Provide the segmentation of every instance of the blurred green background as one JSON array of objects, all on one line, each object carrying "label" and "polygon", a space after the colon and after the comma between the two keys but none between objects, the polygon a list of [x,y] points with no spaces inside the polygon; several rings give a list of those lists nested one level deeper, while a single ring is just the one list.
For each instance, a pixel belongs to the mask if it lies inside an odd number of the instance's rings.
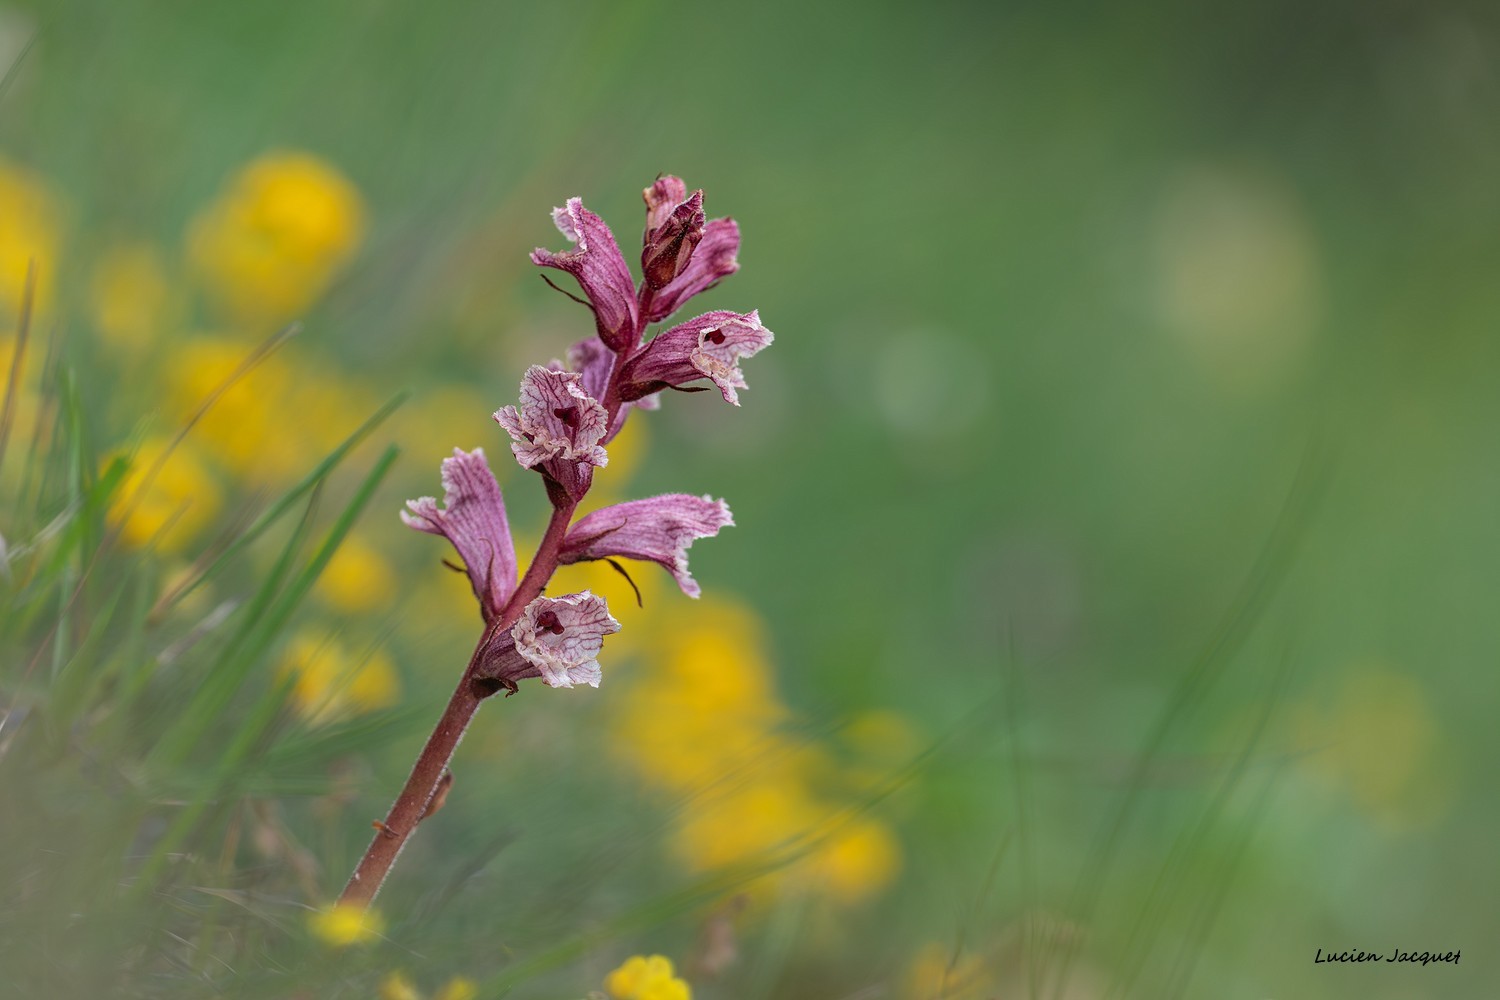
[{"label": "blurred green background", "polygon": [[[721,4],[61,3],[0,5],[0,332],[9,361],[28,259],[38,267],[34,319],[0,483],[9,590],[0,621],[0,990],[19,996],[455,996],[584,997],[630,954],[667,954],[702,998],[1480,997],[1499,982],[1495,781],[1500,386],[1500,33],[1484,5]],[[437,491],[437,462],[454,446],[487,448],[524,549],[546,520],[540,486],[514,466],[489,413],[514,399],[521,372],[590,332],[589,316],[534,278],[528,250],[563,245],[546,212],[575,194],[607,220],[632,258],[645,184],[676,173],[743,228],[742,270],[693,305],[760,312],[777,343],[749,362],[742,408],[686,394],[634,419],[600,488],[612,499],[680,490],[727,497],[739,525],[692,551],[704,602],[680,600],[654,566],[639,567],[645,610],[607,573],[559,578],[606,591],[626,630],[606,645],[600,691],[532,690],[483,710],[455,762],[454,794],[407,850],[380,900],[381,934],[346,944],[313,914],[336,895],[460,671],[479,626],[465,587],[437,565],[445,550],[396,521],[402,499]],[[141,468],[246,353],[292,318],[304,328],[189,433],[130,522],[120,506]],[[328,475],[180,601],[167,599],[395,393],[411,395]],[[1317,949],[1463,951],[1459,965],[1314,965]],[[315,553],[346,511],[359,517],[323,574]]]}]

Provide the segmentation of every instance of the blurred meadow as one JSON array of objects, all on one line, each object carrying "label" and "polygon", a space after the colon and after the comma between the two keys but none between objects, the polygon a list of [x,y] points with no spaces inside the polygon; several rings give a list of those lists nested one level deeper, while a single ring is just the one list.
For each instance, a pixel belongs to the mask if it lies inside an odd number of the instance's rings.
[{"label": "blurred meadow", "polygon": [[[0,3],[0,859],[0,996],[684,999],[733,1000],[1477,998],[1500,983],[1499,729],[1500,565],[1500,34],[1492,8],[1409,4],[724,4]],[[438,462],[456,446],[487,449],[525,559],[547,519],[540,481],[516,466],[490,413],[515,399],[521,372],[591,332],[591,317],[537,279],[528,251],[562,245],[547,212],[578,194],[633,252],[644,185],[678,173],[743,230],[742,270],[702,297],[702,309],[758,310],[777,343],[747,363],[742,407],[677,393],[626,426],[590,503],[676,491],[727,497],[738,526],[694,547],[695,603],[653,565],[631,566],[643,602],[603,563],[563,569],[550,592],[601,592],[625,629],[605,643],[600,689],[522,691],[484,706],[455,759],[452,794],[413,839],[368,917],[329,909],[459,676],[481,626],[465,579],[440,565],[448,550],[398,522],[404,499],[438,492]],[[1460,964],[1314,964],[1315,950],[1463,952]]]}]

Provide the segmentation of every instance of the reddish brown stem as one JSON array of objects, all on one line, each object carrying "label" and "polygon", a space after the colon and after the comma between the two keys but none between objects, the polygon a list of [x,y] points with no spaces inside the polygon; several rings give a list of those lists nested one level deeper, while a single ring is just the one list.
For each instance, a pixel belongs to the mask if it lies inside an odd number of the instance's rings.
[{"label": "reddish brown stem", "polygon": [[459,743],[481,703],[492,691],[477,688],[470,682],[495,634],[513,625],[527,605],[539,595],[556,568],[557,560],[575,506],[555,508],[538,550],[515,592],[482,636],[457,687],[417,759],[410,776],[342,892],[338,903],[365,907],[374,900],[395,861],[428,808]]},{"label": "reddish brown stem", "polygon": [[[374,899],[396,859],[423,815],[463,734],[481,703],[481,698],[472,690],[467,669],[432,734],[423,748],[406,783],[340,896],[339,903],[367,907]],[[478,648],[473,661],[479,661]]]},{"label": "reddish brown stem", "polygon": [[556,569],[557,561],[567,530],[577,503],[554,508],[546,530],[535,554],[516,590],[503,608],[497,620],[502,622],[501,628],[509,628],[518,618],[526,606],[540,595]]},{"label": "reddish brown stem", "polygon": [[[486,630],[437,725],[424,746],[403,789],[384,820],[341,895],[339,903],[366,907],[373,901],[400,852],[428,808],[465,730],[490,690],[477,690],[471,682],[495,633],[512,626],[526,606],[540,594],[555,571],[560,551],[577,502],[555,507],[537,551],[515,592]],[[644,281],[638,294],[639,317],[633,341],[636,346],[619,354],[601,402],[607,413],[606,427],[613,427],[622,403],[619,397],[619,373],[639,346],[653,294]]]}]

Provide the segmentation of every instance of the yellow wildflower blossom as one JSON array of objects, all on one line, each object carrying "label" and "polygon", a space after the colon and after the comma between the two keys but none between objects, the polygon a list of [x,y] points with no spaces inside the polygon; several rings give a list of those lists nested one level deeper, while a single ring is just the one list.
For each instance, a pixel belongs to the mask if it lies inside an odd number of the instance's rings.
[{"label": "yellow wildflower blossom", "polygon": [[422,995],[411,981],[402,973],[398,971],[388,974],[379,986],[379,1000],[423,1000]]},{"label": "yellow wildflower blossom", "polygon": [[478,996],[478,987],[474,981],[463,977],[454,977],[434,996],[433,1000],[475,1000]]},{"label": "yellow wildflower blossom", "polygon": [[675,976],[672,962],[662,955],[632,956],[604,979],[604,988],[611,1000],[691,1000],[691,989],[685,981]]},{"label": "yellow wildflower blossom", "polygon": [[[389,974],[382,982],[379,988],[379,1000],[424,1000],[423,995],[403,973],[397,971]],[[476,1000],[478,993],[477,985],[472,980],[462,977],[453,977],[433,996],[432,1000]]]},{"label": "yellow wildflower blossom", "polygon": [[304,152],[276,152],[253,161],[236,176],[221,196],[194,220],[188,236],[188,258],[211,294],[233,321],[266,323],[286,320],[313,303],[360,244],[365,226],[365,208],[357,190],[333,165]]},{"label": "yellow wildflower blossom", "polygon": [[396,581],[395,572],[384,554],[359,533],[350,533],[342,542],[317,582],[315,593],[335,611],[351,614],[376,610],[388,605],[395,593]]},{"label": "yellow wildflower blossom", "polygon": [[[722,599],[706,598],[687,616],[670,619],[678,623],[674,628],[653,629],[649,616],[637,639],[644,644],[642,660],[650,675],[632,683],[616,702],[615,731],[623,754],[649,782],[673,790],[690,790],[706,778],[744,770],[747,761],[772,759],[780,743],[775,734],[786,714],[772,690],[771,667],[764,654],[758,623],[747,610]],[[612,572],[606,567],[596,563],[594,572]]]},{"label": "yellow wildflower blossom", "polygon": [[353,660],[339,641],[304,631],[293,637],[282,660],[277,676],[293,680],[290,701],[294,709],[311,724],[316,725],[352,715],[379,710],[395,703],[399,695],[400,683],[398,674],[388,657],[378,650],[371,652],[362,662]]},{"label": "yellow wildflower blossom", "polygon": [[781,852],[795,850],[804,835],[818,824],[820,809],[800,783],[794,780],[759,780],[750,785],[723,793],[713,793],[691,804],[674,834],[672,845],[689,870],[698,872],[744,864],[771,863],[787,860]]},{"label": "yellow wildflower blossom", "polygon": [[148,244],[134,243],[114,247],[105,252],[95,266],[91,282],[91,303],[95,325],[102,339],[120,351],[139,352],[158,340],[172,324],[173,294],[166,266],[157,250]]},{"label": "yellow wildflower blossom", "polygon": [[1331,706],[1305,706],[1300,714],[1302,744],[1310,749],[1305,766],[1314,778],[1346,790],[1354,803],[1387,827],[1398,830],[1429,827],[1447,814],[1455,797],[1457,783],[1452,756],[1422,685],[1415,677],[1381,665],[1349,671],[1343,679]]},{"label": "yellow wildflower blossom", "polygon": [[861,819],[838,831],[829,844],[820,850],[812,860],[821,888],[840,904],[849,905],[861,902],[887,886],[901,867],[901,851],[893,835],[885,825],[873,820]]},{"label": "yellow wildflower blossom", "polygon": [[158,471],[147,481],[171,439],[164,437],[148,439],[135,451],[125,478],[112,501],[111,520],[119,525],[122,541],[133,546],[143,546],[154,539],[162,552],[182,551],[218,512],[222,502],[220,490],[201,453],[189,440],[181,441]]},{"label": "yellow wildflower blossom", "polygon": [[[210,445],[225,466],[241,475],[283,473],[302,466],[305,455],[300,435],[285,433],[291,422],[284,417],[292,376],[281,351],[277,352],[229,385],[194,429],[194,437]],[[186,420],[235,373],[256,348],[252,342],[217,337],[196,337],[178,346],[167,356],[164,376],[166,393],[174,418]]]},{"label": "yellow wildflower blossom", "polygon": [[330,946],[341,948],[357,944],[365,944],[380,937],[384,930],[384,921],[378,912],[372,909],[348,904],[336,904],[328,908],[317,911],[310,917],[310,928],[314,936]]},{"label": "yellow wildflower blossom", "polygon": [[[750,609],[717,597],[694,607],[690,616],[669,616],[670,627],[655,628],[658,619],[648,616],[642,628],[642,671],[616,699],[612,727],[621,755],[645,782],[686,798],[686,805],[670,845],[687,869],[698,872],[749,864],[780,866],[766,877],[770,885],[790,881],[819,891],[839,904],[856,904],[886,886],[901,867],[901,851],[888,826],[863,817],[836,831],[827,842],[818,841],[819,827],[841,811],[814,790],[819,784],[868,786],[873,780],[848,780],[823,748],[783,731],[789,714],[777,695],[760,623]],[[870,713],[850,728],[849,741],[859,747],[872,740],[895,739],[900,755],[914,742],[904,722],[894,715]]]},{"label": "yellow wildflower blossom", "polygon": [[36,277],[36,304],[39,309],[49,303],[59,257],[61,242],[61,209],[49,186],[40,176],[0,157],[0,315],[12,322],[22,299],[29,266],[34,262]]},{"label": "yellow wildflower blossom", "polygon": [[193,430],[196,438],[210,443],[224,465],[241,477],[282,482],[300,477],[342,440],[374,409],[362,386],[347,378],[333,379],[326,376],[330,366],[299,351],[297,344],[287,344],[238,377],[233,377],[257,346],[253,342],[230,337],[198,336],[181,344],[166,357],[165,379],[167,396],[176,419],[185,420],[222,386],[228,385]]}]

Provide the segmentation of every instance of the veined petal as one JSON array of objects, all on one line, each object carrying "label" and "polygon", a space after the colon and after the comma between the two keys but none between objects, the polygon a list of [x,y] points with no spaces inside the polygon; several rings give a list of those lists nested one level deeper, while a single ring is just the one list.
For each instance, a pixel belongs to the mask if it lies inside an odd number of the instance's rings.
[{"label": "veined petal", "polygon": [[621,625],[610,615],[603,599],[586,591],[560,598],[539,597],[528,605],[510,632],[517,652],[539,671],[544,683],[553,687],[570,687],[580,683],[595,687],[599,685],[601,673],[597,658],[605,635],[618,632]]},{"label": "veined petal", "polygon": [[[580,373],[584,390],[596,400],[603,400],[617,356],[596,337],[591,337],[571,346],[567,353],[567,369]],[[614,424],[601,441],[606,444],[618,434],[632,409],[653,410],[660,409],[660,399],[655,393],[638,399],[629,401],[619,409]]]},{"label": "veined petal", "polygon": [[737,363],[739,358],[752,356],[773,343],[774,335],[761,325],[757,310],[746,315],[716,310],[681,324],[656,337],[624,367],[621,373],[621,398],[629,400],[705,377],[713,381],[727,402],[738,406],[737,390],[747,386]]},{"label": "veined petal", "polygon": [[627,264],[608,226],[596,215],[584,208],[580,198],[570,198],[564,206],[553,210],[554,222],[565,237],[577,245],[574,250],[559,252],[538,248],[531,254],[532,261],[539,266],[560,269],[574,276],[579,282],[593,307],[599,336],[613,350],[622,350],[634,346],[638,313],[635,286]]},{"label": "veined petal", "polygon": [[588,514],[570,528],[560,553],[560,562],[565,563],[619,557],[656,562],[668,570],[688,596],[697,598],[701,590],[689,572],[687,550],[696,539],[715,536],[721,528],[733,525],[732,515],[726,503],[706,495],[669,494],[613,505]]},{"label": "veined petal", "polygon": [[554,458],[587,463],[601,467],[607,465],[607,453],[599,442],[606,432],[607,415],[605,409],[583,389],[583,376],[579,373],[557,371],[534,365],[525,373],[520,388],[520,406],[506,406],[494,414],[494,419],[513,437],[512,450],[522,467],[530,468]]},{"label": "veined petal", "polygon": [[517,564],[502,493],[481,449],[466,452],[456,448],[452,456],[441,463],[442,482],[445,492],[442,509],[432,496],[407,501],[408,510],[400,513],[404,522],[415,529],[448,538],[460,556],[486,622],[492,620],[517,586]]},{"label": "veined petal", "polygon": [[737,255],[740,244],[740,229],[731,217],[708,221],[687,265],[678,275],[653,295],[648,306],[646,318],[648,322],[657,322],[668,317],[693,297],[739,269]]},{"label": "veined petal", "polygon": [[597,337],[591,337],[573,345],[568,349],[566,361],[568,369],[581,374],[583,390],[595,400],[603,400],[616,355]]}]

